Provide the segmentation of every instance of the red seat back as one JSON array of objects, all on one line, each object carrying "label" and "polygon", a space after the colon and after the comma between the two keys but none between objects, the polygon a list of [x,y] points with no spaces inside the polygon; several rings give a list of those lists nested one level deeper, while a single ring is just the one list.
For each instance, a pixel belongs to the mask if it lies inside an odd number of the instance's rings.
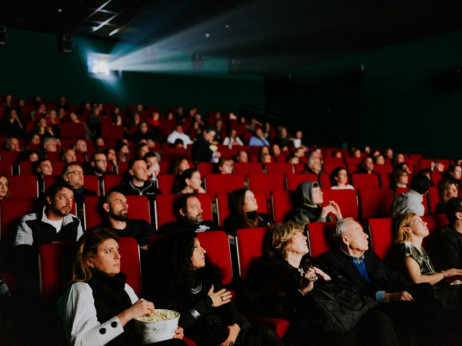
[{"label": "red seat back", "polygon": [[294,198],[291,192],[287,191],[273,191],[272,194],[273,220],[274,218],[275,223],[279,223],[284,221],[284,219],[289,212],[295,207]]},{"label": "red seat back", "polygon": [[358,174],[354,173],[353,175],[352,173],[352,182],[353,186],[357,189],[366,188],[379,188],[379,180],[377,175],[375,174]]},{"label": "red seat back", "polygon": [[359,189],[359,196],[361,216],[362,219],[373,218],[390,217],[394,198],[392,189],[387,188],[378,188],[374,189]]},{"label": "red seat back", "polygon": [[335,222],[318,222],[314,223],[310,223],[307,225],[308,235],[308,239],[310,246],[310,252],[312,257],[315,257],[329,250],[331,242],[333,231],[335,227]]},{"label": "red seat back", "polygon": [[237,235],[236,242],[238,254],[238,261],[240,277],[244,279],[246,275],[247,269],[252,259],[260,257],[263,255],[263,240],[267,229],[262,227],[260,228],[254,228],[238,229],[236,232]]},{"label": "red seat back", "polygon": [[260,162],[253,162],[245,163],[237,162],[235,163],[234,164],[234,172],[235,174],[239,174],[244,176],[250,174],[262,174],[263,172],[263,168]]},{"label": "red seat back", "polygon": [[62,122],[60,125],[60,131],[61,137],[74,138],[74,139],[83,138],[85,135],[85,131],[84,124],[82,123],[78,123]]},{"label": "red seat back", "polygon": [[39,193],[38,189],[38,185],[37,178],[32,175],[25,175],[23,176],[13,176],[9,177],[10,182],[9,187],[9,193],[11,198],[37,198]]},{"label": "red seat back", "polygon": [[103,178],[103,182],[104,190],[103,195],[105,195],[109,193],[114,187],[122,183],[123,181],[123,177],[122,175],[118,175],[112,174],[114,175],[109,174],[105,174]]},{"label": "red seat back", "polygon": [[429,205],[430,209],[430,213],[432,214],[436,213],[436,207],[439,202],[440,204],[440,200],[438,188],[435,186],[431,186],[429,189],[427,196],[428,196]]},{"label": "red seat back", "polygon": [[272,174],[276,174],[289,175],[294,173],[294,169],[292,164],[284,162],[280,163],[281,162],[274,163],[276,162],[266,163],[266,173]]},{"label": "red seat back", "polygon": [[25,198],[21,199],[6,199],[1,202],[0,209],[0,226],[1,230],[0,235],[0,239],[8,241],[14,240],[15,235],[20,218],[21,218],[27,214],[32,213],[37,210],[39,204],[37,198]]},{"label": "red seat back", "polygon": [[214,174],[214,167],[212,162],[199,162],[198,165],[198,169],[201,174],[202,178],[203,177],[207,175]]},{"label": "red seat back", "polygon": [[368,222],[370,230],[370,234],[372,247],[374,251],[379,257],[380,259],[384,260],[389,250],[392,243],[393,238],[392,229],[392,218],[378,218],[376,219],[369,219]]},{"label": "red seat back", "polygon": [[249,175],[249,188],[254,192],[259,192],[265,195],[266,200],[271,200],[271,191],[278,191],[285,190],[285,180],[284,175],[280,174],[270,174],[253,174]]},{"label": "red seat back", "polygon": [[357,219],[359,215],[359,210],[357,200],[356,190],[323,190],[324,196],[324,201],[323,206],[327,205],[331,201],[335,201],[339,206],[341,211],[344,218],[349,217],[353,217],[351,218]]},{"label": "red seat back", "polygon": [[230,249],[227,234],[222,231],[209,231],[197,233],[197,237],[201,244],[201,247],[207,251],[207,255],[210,261],[216,265],[222,270],[223,274],[223,284],[226,285],[231,283],[233,277],[233,273],[231,261]]},{"label": "red seat back", "polygon": [[308,173],[302,173],[300,174],[290,174],[286,176],[287,180],[287,190],[296,190],[297,186],[302,183],[306,181],[313,181],[317,182],[318,181],[318,177],[314,174]]},{"label": "red seat back", "polygon": [[98,177],[95,175],[85,175],[84,178],[84,188],[95,192],[98,195],[100,195],[99,188],[99,184]]},{"label": "red seat back", "polygon": [[126,283],[132,288],[137,295],[139,295],[142,287],[141,280],[140,253],[139,247],[137,242],[135,238],[129,237],[120,237],[119,242],[119,252],[121,256],[121,272],[127,275]]},{"label": "red seat back", "polygon": [[209,175],[205,178],[206,188],[207,192],[211,198],[215,198],[216,194],[223,192],[229,193],[237,189],[240,189],[244,187],[244,178],[242,175],[234,174],[229,175],[213,174],[214,175]]}]

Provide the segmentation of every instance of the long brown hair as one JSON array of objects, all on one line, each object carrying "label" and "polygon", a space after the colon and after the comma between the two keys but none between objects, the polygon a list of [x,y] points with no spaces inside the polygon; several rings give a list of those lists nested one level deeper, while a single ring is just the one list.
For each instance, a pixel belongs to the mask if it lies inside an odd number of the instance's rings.
[{"label": "long brown hair", "polygon": [[410,236],[409,235],[404,229],[405,227],[409,227],[411,223],[412,219],[417,215],[414,213],[405,213],[396,217],[394,221],[393,234],[393,242],[396,244],[400,244],[410,240]]},{"label": "long brown hair", "polygon": [[73,266],[72,282],[80,281],[81,282],[88,282],[92,276],[92,271],[85,263],[88,258],[97,254],[98,248],[105,240],[110,239],[119,240],[119,236],[115,233],[105,228],[97,228],[92,230],[88,230],[79,240]]},{"label": "long brown hair", "polygon": [[247,214],[244,210],[245,199],[245,195],[247,191],[251,190],[247,188],[243,188],[241,189],[235,190],[230,194],[229,203],[230,214],[233,219],[238,220],[238,222],[242,228],[246,228],[257,227],[259,224],[258,209],[256,212],[256,219],[250,219]]}]

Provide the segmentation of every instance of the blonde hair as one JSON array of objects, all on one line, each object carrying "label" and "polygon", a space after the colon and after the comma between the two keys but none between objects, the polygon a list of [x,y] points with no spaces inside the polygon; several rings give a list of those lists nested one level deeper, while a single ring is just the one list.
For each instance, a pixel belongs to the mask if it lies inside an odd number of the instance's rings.
[{"label": "blonde hair", "polygon": [[411,212],[407,213],[401,214],[395,218],[394,222],[393,233],[393,242],[396,244],[400,244],[410,240],[410,236],[409,233],[404,230],[404,228],[409,227],[411,223],[412,220],[416,214]]},{"label": "blonde hair", "polygon": [[287,247],[291,239],[294,234],[299,232],[303,232],[304,228],[300,225],[291,221],[285,223],[281,223],[276,225],[270,229],[270,237],[268,247],[266,250],[266,253],[271,256],[275,256],[283,258],[286,258],[287,252]]}]

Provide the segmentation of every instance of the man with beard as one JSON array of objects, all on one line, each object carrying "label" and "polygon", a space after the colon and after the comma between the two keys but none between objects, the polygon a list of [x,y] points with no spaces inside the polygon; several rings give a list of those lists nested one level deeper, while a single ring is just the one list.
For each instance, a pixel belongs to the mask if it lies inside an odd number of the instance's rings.
[{"label": "man with beard", "polygon": [[45,205],[42,210],[24,216],[20,220],[16,234],[14,247],[15,255],[15,259],[14,263],[17,268],[17,277],[24,283],[28,282],[29,288],[32,282],[32,291],[38,290],[38,263],[37,265],[38,252],[41,245],[54,242],[62,242],[77,241],[83,233],[82,227],[78,218],[74,215],[70,214],[74,194],[70,186],[64,183],[58,183],[49,187],[45,194]]},{"label": "man with beard", "polygon": [[202,232],[212,230],[218,230],[218,228],[213,221],[203,221],[203,212],[200,201],[195,194],[191,193],[182,195],[174,201],[174,209],[178,222],[171,222],[166,224],[161,228],[160,233],[165,234],[169,234],[180,231]]},{"label": "man with beard", "polygon": [[99,190],[102,194],[104,190],[104,184],[103,179],[106,174],[113,174],[107,171],[107,160],[108,162],[106,155],[103,153],[94,153],[91,157],[89,167],[88,165],[87,173],[85,174],[92,175],[96,175],[98,178],[99,186]]},{"label": "man with beard", "polygon": [[150,236],[155,234],[152,225],[144,220],[138,219],[129,219],[128,214],[128,207],[127,198],[121,193],[113,191],[105,196],[104,203],[101,205],[104,213],[104,221],[102,225],[95,226],[95,228],[102,227],[108,228],[117,233],[121,237],[132,237],[136,239],[141,249],[146,250],[148,249],[148,240]]}]

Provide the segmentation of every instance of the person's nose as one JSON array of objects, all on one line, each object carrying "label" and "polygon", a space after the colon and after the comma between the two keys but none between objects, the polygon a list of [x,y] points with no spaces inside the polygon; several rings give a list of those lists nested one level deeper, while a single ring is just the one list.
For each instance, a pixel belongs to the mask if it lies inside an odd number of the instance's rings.
[{"label": "person's nose", "polygon": [[115,259],[120,259],[121,257],[121,255],[118,249],[117,251],[116,249],[115,254]]}]

